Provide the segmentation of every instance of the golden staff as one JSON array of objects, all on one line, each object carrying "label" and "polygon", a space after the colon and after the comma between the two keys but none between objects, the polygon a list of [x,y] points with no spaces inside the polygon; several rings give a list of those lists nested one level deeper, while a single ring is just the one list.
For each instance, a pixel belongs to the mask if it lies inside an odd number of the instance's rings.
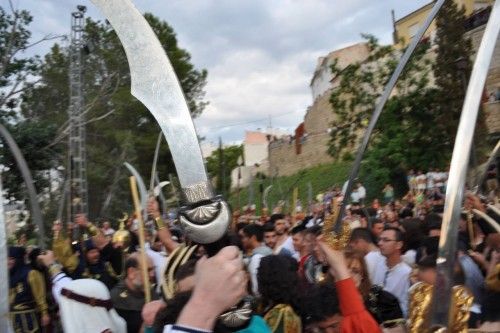
[{"label": "golden staff", "polygon": [[141,207],[140,203],[137,189],[136,180],[134,176],[130,176],[130,184],[133,201],[137,218],[139,223],[138,231],[139,235],[139,241],[141,252],[141,259],[142,263],[141,268],[142,273],[144,282],[145,303],[149,303],[151,299],[150,286],[147,261],[146,257],[145,246],[144,223],[142,216]]}]

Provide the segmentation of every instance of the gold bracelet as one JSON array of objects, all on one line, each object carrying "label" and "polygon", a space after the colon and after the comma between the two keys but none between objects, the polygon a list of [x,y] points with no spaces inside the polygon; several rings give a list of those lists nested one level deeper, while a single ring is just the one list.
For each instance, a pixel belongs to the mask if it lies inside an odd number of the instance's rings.
[{"label": "gold bracelet", "polygon": [[156,216],[155,221],[157,228],[158,231],[164,228],[166,228],[166,226],[164,222],[161,218],[162,217],[157,217]]},{"label": "gold bracelet", "polygon": [[60,273],[62,270],[62,265],[56,262],[53,262],[48,268],[49,273],[51,277],[53,277]]},{"label": "gold bracelet", "polygon": [[99,232],[98,228],[91,223],[89,222],[87,226],[87,228],[91,236],[95,236],[99,234]]}]

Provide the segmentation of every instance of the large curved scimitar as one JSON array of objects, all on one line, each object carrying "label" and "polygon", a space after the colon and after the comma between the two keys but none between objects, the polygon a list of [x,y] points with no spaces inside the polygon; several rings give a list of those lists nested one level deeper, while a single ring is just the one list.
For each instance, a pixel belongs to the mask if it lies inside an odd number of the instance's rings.
[{"label": "large curved scimitar", "polygon": [[144,181],[139,173],[132,165],[127,162],[124,162],[125,167],[128,169],[135,178],[139,189],[140,202],[143,214],[143,221],[147,221],[147,206],[148,194]]},{"label": "large curved scimitar", "polygon": [[25,159],[20,149],[8,130],[4,126],[0,124],[0,134],[5,140],[14,158],[24,180],[27,190],[31,208],[31,212],[33,220],[38,229],[38,236],[37,240],[39,245],[42,249],[45,249],[45,228],[43,222],[42,215],[33,179]]},{"label": "large curved scimitar", "polygon": [[0,272],[2,272],[2,277],[0,280],[0,333],[13,333],[13,331],[10,320],[6,319],[10,317],[9,309],[9,279],[7,278],[8,266],[7,234],[4,211],[3,193],[2,180],[0,171]]},{"label": "large curved scimitar", "polygon": [[178,80],[166,54],[158,39],[145,19],[129,0],[92,0],[114,28],[125,50],[130,68],[131,76],[131,93],[146,106],[158,122],[169,145],[182,189],[184,206],[180,212],[180,222],[189,238],[197,242],[207,244],[220,239],[227,230],[231,217],[229,206],[219,197],[215,196],[206,172],[198,139],[188,106]]},{"label": "large curved scimitar", "polygon": [[458,237],[458,224],[461,212],[464,193],[464,188],[467,170],[477,117],[483,93],[484,85],[500,28],[500,1],[496,1],[493,8],[477,53],[466,94],[454,146],[446,192],[437,263],[437,275],[436,284],[433,292],[432,315],[432,324],[437,327],[449,327],[449,309],[453,283],[453,275]]},{"label": "large curved scimitar", "polygon": [[437,0],[431,11],[426,19],[419,29],[417,33],[412,39],[412,41],[404,53],[390,79],[385,87],[382,95],[377,104],[364,135],[363,139],[359,147],[348,179],[343,201],[340,208],[337,220],[334,226],[334,232],[338,234],[341,232],[342,224],[341,222],[344,216],[345,208],[348,203],[351,194],[354,181],[358,175],[362,159],[368,145],[369,140],[385,105],[398,79],[425,32],[428,28],[443,4],[445,0]]}]

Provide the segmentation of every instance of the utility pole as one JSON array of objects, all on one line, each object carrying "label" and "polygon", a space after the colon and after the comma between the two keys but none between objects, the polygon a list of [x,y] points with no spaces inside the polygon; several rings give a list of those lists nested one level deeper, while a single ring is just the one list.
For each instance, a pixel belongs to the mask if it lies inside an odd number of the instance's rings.
[{"label": "utility pole", "polygon": [[82,51],[85,45],[83,37],[85,22],[85,18],[86,6],[77,5],[77,11],[71,12],[71,44],[69,49],[70,61],[69,81],[70,85],[70,103],[68,111],[69,121],[69,139],[68,170],[67,177],[69,177],[69,196],[67,214],[68,218],[67,222],[72,222],[75,214],[88,214],[87,176],[86,167],[86,143],[85,118],[83,112],[84,101],[83,90],[83,58]]}]

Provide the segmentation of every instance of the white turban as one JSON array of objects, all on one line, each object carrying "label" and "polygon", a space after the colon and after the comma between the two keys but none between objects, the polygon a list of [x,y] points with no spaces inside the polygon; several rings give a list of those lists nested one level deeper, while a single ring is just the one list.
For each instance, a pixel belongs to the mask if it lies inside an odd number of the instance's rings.
[{"label": "white turban", "polygon": [[[106,330],[109,330],[114,333],[126,333],[127,329],[125,320],[118,315],[116,311],[112,308],[108,311],[105,307],[97,306],[92,306],[69,298],[63,295],[59,296],[59,303],[63,327],[65,333],[100,333]],[[69,282],[64,288],[79,295],[100,300],[110,300],[110,294],[108,289],[102,282],[92,279],[80,279]]]}]

